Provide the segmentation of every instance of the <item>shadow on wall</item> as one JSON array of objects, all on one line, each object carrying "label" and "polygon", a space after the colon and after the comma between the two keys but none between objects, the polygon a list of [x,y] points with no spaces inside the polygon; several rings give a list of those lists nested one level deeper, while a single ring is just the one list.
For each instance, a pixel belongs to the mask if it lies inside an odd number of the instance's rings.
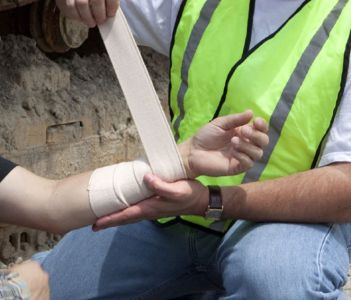
[{"label": "shadow on wall", "polygon": [[19,258],[22,259],[26,259],[32,256],[35,252],[47,250],[53,247],[60,239],[60,235],[48,233],[40,231],[23,228],[14,226],[10,226],[2,225],[0,228],[0,238],[1,242],[0,253],[0,259],[2,263],[7,264],[16,262]]}]

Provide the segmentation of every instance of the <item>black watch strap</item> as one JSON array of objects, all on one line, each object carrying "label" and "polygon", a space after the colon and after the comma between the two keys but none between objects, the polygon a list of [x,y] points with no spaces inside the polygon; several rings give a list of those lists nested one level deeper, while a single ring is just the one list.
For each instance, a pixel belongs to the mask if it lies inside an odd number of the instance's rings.
[{"label": "black watch strap", "polygon": [[222,209],[223,205],[221,191],[219,186],[215,186],[212,185],[208,186],[209,192],[209,208],[214,209]]},{"label": "black watch strap", "polygon": [[221,190],[219,186],[208,186],[209,194],[209,202],[207,210],[205,213],[205,217],[208,219],[211,219],[215,221],[220,220],[221,220],[223,209],[223,204],[222,199]]}]

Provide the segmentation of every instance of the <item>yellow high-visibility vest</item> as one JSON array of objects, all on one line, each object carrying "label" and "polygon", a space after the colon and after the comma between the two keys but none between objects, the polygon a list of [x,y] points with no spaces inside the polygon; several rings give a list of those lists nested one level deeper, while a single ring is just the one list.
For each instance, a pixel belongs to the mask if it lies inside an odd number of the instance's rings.
[{"label": "yellow high-visibility vest", "polygon": [[[350,49],[351,13],[351,0],[315,0],[305,1],[293,15],[275,32],[269,36],[252,49],[248,50],[252,25],[253,1],[245,0],[189,0],[183,2],[174,33],[171,51],[170,86],[170,105],[172,113],[172,124],[177,141],[181,142],[190,137],[201,127],[217,116],[241,112],[250,108],[256,116],[261,116],[269,122],[270,145],[265,149],[263,158],[244,174],[217,178],[199,177],[201,183],[225,186],[275,178],[285,176],[313,168],[318,158],[321,145],[332,123],[342,95],[346,79]],[[212,221],[197,216],[181,216],[182,220],[212,228]],[[222,229],[227,229],[230,224],[228,220]],[[170,218],[160,220],[161,224],[167,222]]]}]

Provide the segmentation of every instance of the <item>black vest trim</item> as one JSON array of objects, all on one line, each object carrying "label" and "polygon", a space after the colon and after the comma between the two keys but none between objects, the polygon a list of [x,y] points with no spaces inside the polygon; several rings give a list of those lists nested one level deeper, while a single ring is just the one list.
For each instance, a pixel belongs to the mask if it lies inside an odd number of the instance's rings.
[{"label": "black vest trim", "polygon": [[[177,29],[184,11],[185,6],[187,2],[187,0],[183,0],[179,9],[175,24],[173,29],[171,42],[169,52],[169,58],[170,62],[169,71],[169,78],[171,78],[172,60],[172,52],[175,41],[175,37]],[[169,109],[170,117],[172,120],[174,116],[173,110],[172,110],[170,101],[171,97],[171,90],[172,86],[171,84],[171,80],[169,80],[168,95],[168,105]]]},{"label": "black vest trim", "polygon": [[328,133],[329,133],[335,119],[336,114],[340,105],[341,100],[343,96],[347,80],[349,68],[350,59],[351,47],[351,32],[350,32],[345,50],[344,55],[344,63],[343,67],[342,78],[339,92],[335,107],[333,112],[333,116],[330,123],[329,127],[324,136],[318,148],[312,164],[311,169],[315,168],[319,159],[322,147],[324,143],[326,137]]},{"label": "black vest trim", "polygon": [[275,108],[270,120],[269,129],[269,144],[265,149],[262,159],[254,165],[251,169],[247,171],[243,180],[243,183],[251,182],[259,180],[280,138],[282,130],[289,115],[297,94],[302,86],[311,67],[328,40],[330,33],[339,19],[340,16],[348,0],[339,0],[328,15],[319,28],[303,53],[296,67],[290,77]]},{"label": "black vest trim", "polygon": [[262,45],[267,41],[275,37],[275,35],[279,33],[287,23],[305,7],[311,0],[305,0],[300,6],[279,28],[274,32],[261,41],[257,44],[250,50],[234,65],[228,74],[225,85],[223,93],[221,99],[212,119],[214,119],[218,117],[226,98],[228,90],[228,85],[231,78],[233,74],[240,65],[254,52]]}]

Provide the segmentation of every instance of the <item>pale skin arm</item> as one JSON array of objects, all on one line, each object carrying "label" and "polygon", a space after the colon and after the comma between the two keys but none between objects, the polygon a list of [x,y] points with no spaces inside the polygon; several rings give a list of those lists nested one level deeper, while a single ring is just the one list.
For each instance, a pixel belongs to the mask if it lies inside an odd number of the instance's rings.
[{"label": "pale skin arm", "polygon": [[[51,180],[37,176],[23,168],[15,167],[0,184],[0,222],[21,225],[61,233],[71,229],[93,223],[96,219],[90,208],[87,187],[92,172],[84,173],[61,180]],[[215,174],[223,174],[239,172],[253,165],[253,160],[258,159],[262,156],[262,147],[268,143],[267,125],[262,119],[256,119],[252,125],[247,125],[253,117],[251,111],[240,114],[234,115],[215,120],[201,129],[194,139],[190,139],[181,145],[179,149],[189,177],[196,176],[200,172]],[[27,283],[33,300],[45,300],[49,298],[48,276],[35,261],[26,263],[13,267],[11,271],[19,273],[20,277]],[[201,163],[205,157],[207,162],[205,166]]]},{"label": "pale skin arm", "polygon": [[[351,163],[340,163],[292,175],[282,178],[260,182],[249,183],[234,187],[222,187],[222,191],[224,206],[223,219],[242,219],[254,221],[321,223],[351,223]],[[156,219],[162,217],[178,215],[204,215],[208,205],[208,189],[198,182],[193,180],[184,180],[173,183],[168,183],[149,173],[144,178],[150,188],[158,195],[145,200],[130,208],[112,215],[104,217],[98,220],[94,228],[98,230],[119,224],[126,224],[138,221],[142,219]]]},{"label": "pale skin arm", "polygon": [[0,222],[19,225],[48,231],[56,233],[63,233],[71,229],[93,223],[96,218],[92,212],[89,203],[87,188],[91,172],[81,174],[69,177],[62,180],[51,180],[38,176],[23,168],[18,166],[8,174],[0,184]]},{"label": "pale skin arm", "polygon": [[[50,180],[36,175],[21,167],[15,167],[0,184],[0,223],[6,223],[46,230],[52,232],[63,233],[75,228],[81,227],[95,222],[96,218],[90,207],[89,198],[87,189],[91,172],[85,173],[59,180]],[[211,175],[215,174],[222,175],[229,173],[236,174],[250,167],[254,161],[262,157],[262,149],[268,142],[267,125],[262,119],[256,119],[252,125],[249,124],[253,117],[252,112],[248,111],[241,114],[231,115],[217,119],[203,127],[194,138],[187,141],[178,148],[185,163],[186,170],[190,177],[199,175],[198,173]],[[203,157],[206,157],[206,166],[203,165]]]}]

